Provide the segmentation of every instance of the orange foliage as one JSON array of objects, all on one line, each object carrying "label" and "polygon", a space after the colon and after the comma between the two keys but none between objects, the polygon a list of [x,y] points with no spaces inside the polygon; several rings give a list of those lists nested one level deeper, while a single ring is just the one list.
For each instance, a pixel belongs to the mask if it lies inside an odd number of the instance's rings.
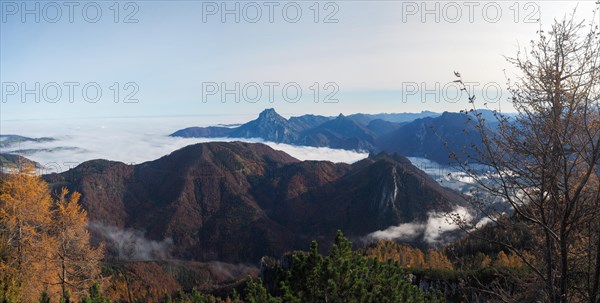
[{"label": "orange foliage", "polygon": [[56,242],[48,233],[51,222],[50,209],[52,203],[47,185],[34,171],[33,166],[23,166],[18,173],[5,175],[0,186],[0,231],[5,241],[6,245],[4,252],[5,256],[0,261],[3,267],[10,267],[13,280],[20,281],[20,297],[23,302],[32,302],[37,300],[41,292],[47,289],[51,291],[57,289],[50,282],[52,275],[56,273],[50,261],[56,249]]},{"label": "orange foliage", "polygon": [[504,251],[500,251],[497,256],[495,261],[494,264],[495,267],[504,268],[509,268],[518,269],[523,268],[524,264],[524,263],[520,257],[513,252],[511,252],[508,256]]},{"label": "orange foliage", "polygon": [[407,245],[403,245],[390,241],[381,240],[366,249],[366,255],[384,262],[390,260],[398,262],[403,266],[407,268],[418,268],[441,269],[452,269],[453,265],[443,252],[431,249],[425,254],[418,248],[414,248]]},{"label": "orange foliage", "polygon": [[68,291],[73,299],[76,299],[90,287],[94,280],[100,273],[99,263],[103,255],[103,247],[95,248],[90,246],[90,235],[87,229],[87,214],[78,203],[80,197],[79,193],[75,192],[67,198],[68,190],[63,188],[55,204],[55,209],[53,212],[52,233],[56,239],[58,245],[56,255],[54,259],[59,270],[54,283],[60,285],[63,293]]},{"label": "orange foliage", "polygon": [[0,238],[3,242],[0,246],[0,281],[9,285],[9,289],[0,300],[10,300],[19,302],[32,302],[37,301],[41,293],[46,290],[51,297],[58,297],[64,291],[70,291],[74,298],[91,284],[99,272],[99,261],[102,256],[101,250],[90,248],[86,214],[78,204],[79,194],[75,193],[67,198],[68,191],[64,188],[57,201],[53,201],[50,195],[48,186],[34,170],[34,166],[23,166],[17,171],[4,175],[0,183]]},{"label": "orange foliage", "polygon": [[453,265],[444,253],[430,248],[427,253],[426,260],[427,267],[431,269],[440,269],[449,270],[453,269]]}]

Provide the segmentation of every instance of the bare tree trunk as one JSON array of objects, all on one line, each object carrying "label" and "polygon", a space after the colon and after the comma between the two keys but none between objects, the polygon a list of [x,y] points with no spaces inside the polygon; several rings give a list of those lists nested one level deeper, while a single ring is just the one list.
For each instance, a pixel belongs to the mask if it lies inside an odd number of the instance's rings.
[{"label": "bare tree trunk", "polygon": [[545,254],[546,256],[546,285],[548,293],[549,299],[553,302],[557,303],[554,284],[553,263],[554,263],[552,253],[553,249],[552,240],[551,236],[548,231],[545,232],[546,244]]}]

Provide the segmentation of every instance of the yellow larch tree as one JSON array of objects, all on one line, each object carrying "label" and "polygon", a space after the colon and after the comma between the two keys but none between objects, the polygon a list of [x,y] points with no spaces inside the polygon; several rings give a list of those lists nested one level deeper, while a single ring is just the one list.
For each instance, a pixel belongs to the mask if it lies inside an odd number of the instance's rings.
[{"label": "yellow larch tree", "polygon": [[76,299],[91,286],[100,273],[100,262],[103,256],[103,250],[102,246],[94,248],[90,244],[90,235],[87,228],[87,213],[79,204],[80,195],[77,191],[70,195],[66,188],[62,188],[55,203],[55,208],[53,212],[53,227],[52,231],[57,243],[57,251],[55,257],[55,264],[58,269],[58,274],[53,283],[59,285],[63,298],[67,292],[72,295],[71,298]]},{"label": "yellow larch tree", "polygon": [[33,166],[24,165],[15,171],[2,175],[0,182],[0,242],[0,302],[33,302],[38,300],[42,291],[57,299],[69,292],[74,300],[90,286],[99,275],[100,269],[99,264],[103,254],[103,247],[93,248],[90,244],[90,237],[87,227],[87,214],[78,203],[81,194],[75,192],[70,195],[67,189],[63,188],[54,202],[47,184],[35,171]]},{"label": "yellow larch tree", "polygon": [[497,255],[496,259],[494,262],[494,266],[497,267],[502,268],[506,268],[510,267],[510,260],[508,256],[504,251],[500,251]]},{"label": "yellow larch tree", "polygon": [[447,270],[451,270],[454,268],[453,267],[452,263],[444,253],[431,248],[427,250],[426,258],[426,262],[427,266],[431,269]]},{"label": "yellow larch tree", "polygon": [[51,291],[50,275],[55,272],[51,261],[56,248],[56,242],[48,233],[51,223],[51,209],[52,202],[47,184],[35,172],[33,166],[26,165],[21,167],[16,172],[3,175],[0,185],[0,237],[3,241],[2,248],[2,257],[0,261],[2,280],[8,281],[12,286],[5,286],[6,290],[3,293],[4,299],[11,299],[16,301],[31,302],[37,300],[41,292],[45,290]]}]

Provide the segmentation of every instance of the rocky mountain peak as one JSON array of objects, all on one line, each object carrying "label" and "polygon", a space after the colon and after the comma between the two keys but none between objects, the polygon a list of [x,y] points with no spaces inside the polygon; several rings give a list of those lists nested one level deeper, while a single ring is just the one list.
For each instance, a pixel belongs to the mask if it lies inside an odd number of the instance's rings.
[{"label": "rocky mountain peak", "polygon": [[284,118],[275,111],[274,108],[268,108],[270,109],[266,109],[259,114],[259,120],[275,121],[278,120],[287,120]]}]

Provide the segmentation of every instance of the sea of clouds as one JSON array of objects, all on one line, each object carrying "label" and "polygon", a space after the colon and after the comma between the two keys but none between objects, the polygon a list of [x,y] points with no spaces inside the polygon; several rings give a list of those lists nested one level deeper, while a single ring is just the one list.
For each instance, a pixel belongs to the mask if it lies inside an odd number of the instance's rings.
[{"label": "sea of clouds", "polygon": [[192,126],[203,126],[242,123],[248,121],[249,117],[239,116],[204,116],[202,117],[143,118],[97,119],[88,119],[24,121],[3,121],[1,135],[14,134],[29,137],[50,137],[57,140],[49,142],[25,142],[0,150],[4,153],[17,153],[41,164],[44,168],[44,173],[65,171],[83,162],[94,159],[104,159],[131,164],[137,164],[157,159],[185,146],[203,142],[226,141],[238,141],[264,143],[277,150],[283,151],[300,160],[325,160],[335,162],[353,163],[368,156],[366,152],[360,152],[327,148],[296,146],[264,141],[260,139],[204,138],[185,138],[169,137],[168,135],[179,129]]}]

